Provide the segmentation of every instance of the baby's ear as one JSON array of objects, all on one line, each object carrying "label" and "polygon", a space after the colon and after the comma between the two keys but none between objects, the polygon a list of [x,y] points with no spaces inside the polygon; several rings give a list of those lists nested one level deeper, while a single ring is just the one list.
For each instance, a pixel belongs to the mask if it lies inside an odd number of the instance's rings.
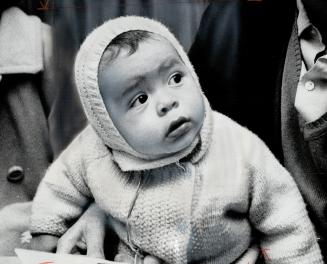
[{"label": "baby's ear", "polygon": [[33,237],[30,244],[30,248],[34,250],[44,251],[49,252],[56,252],[57,243],[59,238],[55,236],[51,235],[36,235],[38,236],[33,236]]}]

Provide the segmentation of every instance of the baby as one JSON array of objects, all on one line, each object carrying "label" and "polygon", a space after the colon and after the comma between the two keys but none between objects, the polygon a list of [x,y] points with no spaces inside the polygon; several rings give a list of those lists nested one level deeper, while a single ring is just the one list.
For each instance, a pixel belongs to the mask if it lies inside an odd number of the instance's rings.
[{"label": "baby", "polygon": [[255,242],[267,250],[269,263],[323,263],[313,227],[308,217],[303,200],[291,176],[278,162],[260,139],[252,133],[221,114],[211,110],[207,100],[201,90],[198,79],[184,50],[167,28],[158,22],[146,18],[130,16],[110,20],[93,31],[84,42],[78,53],[75,64],[75,78],[80,97],[90,124],[83,130],[50,167],[40,185],[34,200],[30,227],[32,234],[61,236],[82,213],[85,207],[93,200],[106,212],[110,225],[120,238],[120,250],[141,256],[153,255],[168,263],[230,263],[240,261],[249,247]]}]

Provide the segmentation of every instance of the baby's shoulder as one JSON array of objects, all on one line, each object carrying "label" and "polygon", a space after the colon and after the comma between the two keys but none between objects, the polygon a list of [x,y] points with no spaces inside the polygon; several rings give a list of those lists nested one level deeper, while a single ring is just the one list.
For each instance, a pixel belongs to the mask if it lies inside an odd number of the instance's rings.
[{"label": "baby's shoulder", "polygon": [[242,149],[252,149],[256,147],[256,146],[261,147],[265,144],[260,140],[258,136],[247,128],[238,123],[225,115],[216,111],[213,111],[213,141],[219,142],[223,141],[225,143],[229,142],[230,143],[236,143],[232,145],[238,146]]},{"label": "baby's shoulder", "polygon": [[235,135],[244,133],[248,133],[250,131],[245,127],[233,120],[229,117],[221,113],[216,111],[212,111],[213,121],[213,132],[217,134],[222,134]]}]

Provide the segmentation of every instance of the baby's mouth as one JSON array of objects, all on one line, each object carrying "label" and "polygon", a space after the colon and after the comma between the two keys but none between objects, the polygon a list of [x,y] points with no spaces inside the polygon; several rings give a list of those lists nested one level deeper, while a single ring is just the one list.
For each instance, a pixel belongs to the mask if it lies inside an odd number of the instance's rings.
[{"label": "baby's mouth", "polygon": [[191,127],[191,124],[190,119],[183,117],[181,117],[176,120],[172,122],[171,123],[166,133],[166,137],[169,138],[173,138],[171,139],[177,138],[188,132]]}]

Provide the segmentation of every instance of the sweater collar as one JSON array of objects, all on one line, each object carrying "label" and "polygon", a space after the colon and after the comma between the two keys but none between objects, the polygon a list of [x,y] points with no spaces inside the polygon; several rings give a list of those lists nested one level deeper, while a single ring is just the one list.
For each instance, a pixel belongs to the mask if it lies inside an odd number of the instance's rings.
[{"label": "sweater collar", "polygon": [[193,163],[197,163],[206,153],[211,141],[212,137],[212,111],[208,101],[204,95],[203,95],[205,107],[205,116],[202,127],[198,136],[194,141],[188,148],[184,150],[167,157],[154,160],[147,160],[130,154],[122,151],[112,150],[113,158],[118,165],[122,171],[136,171],[153,169],[165,166],[173,163],[177,163],[181,160],[185,158]]},{"label": "sweater collar", "polygon": [[3,12],[0,21],[0,74],[31,73],[33,74],[43,70],[44,65],[43,64],[42,30],[42,24],[40,19],[35,16],[29,16],[27,15],[17,7],[11,7]]}]

